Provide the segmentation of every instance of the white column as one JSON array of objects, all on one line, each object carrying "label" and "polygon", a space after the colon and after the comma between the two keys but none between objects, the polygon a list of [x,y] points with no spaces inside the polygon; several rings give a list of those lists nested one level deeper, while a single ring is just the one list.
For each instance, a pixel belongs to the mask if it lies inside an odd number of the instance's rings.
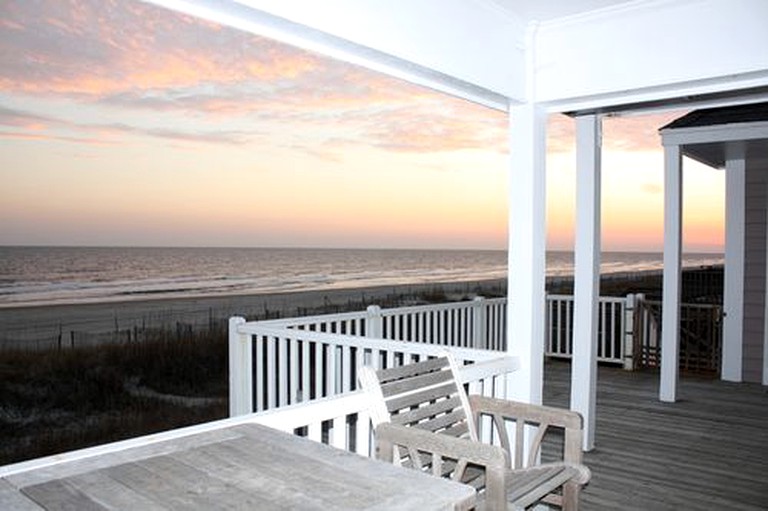
[{"label": "white column", "polygon": [[509,202],[508,305],[507,352],[511,355],[519,357],[521,368],[509,377],[508,396],[512,399],[540,405],[542,399],[545,316],[546,195],[545,190],[546,114],[543,108],[534,103],[510,107],[510,137],[511,161],[509,187]]},{"label": "white column", "polygon": [[726,185],[725,243],[724,298],[723,343],[721,376],[723,380],[738,382],[742,381],[742,354],[744,299],[745,213],[746,171],[744,148],[743,144],[731,143],[726,148],[726,167],[725,171]]},{"label": "white column", "polygon": [[571,409],[580,413],[584,419],[584,450],[594,449],[596,415],[597,348],[598,328],[598,306],[600,275],[600,231],[601,169],[600,152],[601,141],[600,118],[594,114],[576,118],[577,154],[577,185],[575,259],[575,297],[573,347],[571,382]]},{"label": "white column", "polygon": [[665,156],[665,184],[664,235],[662,315],[661,376],[660,391],[660,401],[674,402],[676,398],[679,364],[679,321],[681,278],[682,212],[682,165],[680,147],[676,145],[664,146]]}]

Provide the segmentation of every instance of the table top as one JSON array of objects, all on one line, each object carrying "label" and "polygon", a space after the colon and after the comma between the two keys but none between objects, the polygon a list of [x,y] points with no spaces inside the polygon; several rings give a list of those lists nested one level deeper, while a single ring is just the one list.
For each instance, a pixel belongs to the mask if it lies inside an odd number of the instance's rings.
[{"label": "table top", "polygon": [[243,424],[101,455],[89,459],[69,462],[0,479],[0,508],[61,510],[66,509],[93,510],[141,509],[147,511],[177,509],[243,509],[370,510],[409,509],[432,510],[469,509],[475,504],[475,492],[471,487],[367,458],[256,424]]}]

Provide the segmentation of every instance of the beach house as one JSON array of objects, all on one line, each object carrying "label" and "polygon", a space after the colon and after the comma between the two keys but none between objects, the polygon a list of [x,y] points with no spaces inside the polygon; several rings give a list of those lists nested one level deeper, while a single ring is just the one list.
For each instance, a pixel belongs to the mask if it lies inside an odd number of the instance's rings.
[{"label": "beach house", "polygon": [[[370,456],[366,397],[355,390],[356,367],[363,363],[389,365],[450,350],[465,363],[463,380],[480,393],[536,404],[544,401],[546,189],[545,182],[546,116],[563,112],[575,118],[577,145],[577,195],[573,348],[570,375],[559,375],[561,402],[584,417],[584,451],[593,451],[594,508],[681,509],[710,507],[759,509],[765,505],[768,436],[765,427],[768,404],[768,319],[766,293],[766,141],[768,137],[768,3],[763,0],[329,0],[147,0],[154,4],[347,61],[508,113],[509,123],[509,264],[508,305],[493,302],[399,312],[375,310],[329,318],[252,324],[236,317],[230,324],[230,420],[0,469],[0,503],[56,502],[63,494],[90,501],[148,496],[158,482],[129,464],[176,451],[180,444],[203,446],[250,434],[231,429],[254,423],[307,434],[310,438]],[[666,151],[662,379],[639,377],[602,397],[615,428],[598,437],[598,386],[601,118],[606,115],[651,112],[674,109],[697,110],[662,129],[659,141]],[[725,168],[727,185],[726,318],[722,378],[731,382],[758,381],[758,386],[716,386],[711,382],[697,383],[690,394],[718,406],[698,407],[696,399],[679,403],[677,366],[681,247],[681,155]],[[280,439],[258,447],[277,472],[290,473],[290,457],[302,449],[286,441],[286,457],[278,454]],[[210,502],[239,495],[199,483],[167,494],[169,499],[206,495]],[[235,464],[221,462],[218,477],[238,487],[247,479]],[[100,487],[104,477],[132,481],[133,486]],[[446,486],[443,494],[467,503],[459,489]],[[484,338],[479,346],[466,347],[460,335]],[[635,401],[643,392],[655,393],[654,403]],[[170,466],[165,457],[150,467],[159,472]],[[185,462],[205,464],[197,450]],[[356,471],[363,478],[367,470],[363,464]],[[307,474],[307,495],[313,491]],[[404,481],[403,492],[414,491]]]},{"label": "beach house", "polygon": [[[765,176],[768,169],[768,102],[693,111],[660,129],[666,156],[666,209],[667,233],[664,250],[671,254],[666,272],[668,287],[665,297],[668,313],[664,319],[674,326],[679,294],[675,256],[680,252],[680,193],[678,176],[681,170],[681,154],[713,167],[725,170],[726,176],[726,230],[724,312],[724,341],[721,375],[724,380],[756,382],[768,386],[768,322],[766,291],[766,210],[767,201]],[[663,362],[676,359],[679,328],[666,328],[663,338],[661,399],[674,401],[678,365]]]}]

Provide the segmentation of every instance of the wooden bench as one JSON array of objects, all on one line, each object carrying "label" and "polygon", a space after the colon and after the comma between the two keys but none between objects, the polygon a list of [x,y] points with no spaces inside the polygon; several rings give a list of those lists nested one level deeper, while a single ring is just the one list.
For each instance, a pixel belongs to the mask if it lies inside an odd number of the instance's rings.
[{"label": "wooden bench", "polygon": [[[582,418],[578,413],[564,410],[466,394],[453,357],[447,355],[425,361],[377,371],[367,367],[361,369],[360,384],[370,397],[370,412],[375,429],[377,458],[474,486],[479,492],[479,507],[489,509],[524,509],[537,503],[556,504],[566,511],[578,510],[579,490],[590,479],[590,471],[581,464]],[[564,431],[562,461],[538,464],[544,436],[555,428]],[[479,441],[478,430],[481,426],[490,432],[490,436],[499,439],[500,446],[485,444]],[[525,431],[528,425],[536,428],[525,458]]]}]

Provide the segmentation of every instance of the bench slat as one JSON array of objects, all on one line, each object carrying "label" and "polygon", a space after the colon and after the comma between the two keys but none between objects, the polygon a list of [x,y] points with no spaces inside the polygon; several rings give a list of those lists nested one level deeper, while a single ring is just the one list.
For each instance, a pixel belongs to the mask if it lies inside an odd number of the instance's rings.
[{"label": "bench slat", "polygon": [[419,389],[427,388],[448,381],[452,381],[452,374],[450,371],[442,370],[440,371],[417,375],[389,382],[381,385],[382,392],[385,398]]},{"label": "bench slat", "polygon": [[441,369],[448,366],[449,363],[447,357],[441,357],[423,361],[418,363],[405,365],[396,367],[378,370],[376,373],[380,383],[383,384],[396,380]]}]

